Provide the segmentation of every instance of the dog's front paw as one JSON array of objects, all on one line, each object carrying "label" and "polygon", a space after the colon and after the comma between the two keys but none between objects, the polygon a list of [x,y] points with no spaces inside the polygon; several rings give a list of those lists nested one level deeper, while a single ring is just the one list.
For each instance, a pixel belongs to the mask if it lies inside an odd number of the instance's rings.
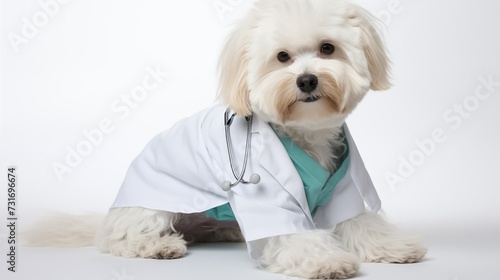
[{"label": "dog's front paw", "polygon": [[386,244],[382,246],[371,247],[369,246],[365,247],[366,262],[391,263],[412,263],[416,262],[421,261],[427,252],[427,248],[423,247],[420,242],[420,239],[418,238],[407,237],[399,240],[392,240]]},{"label": "dog's front paw", "polygon": [[289,276],[312,279],[346,279],[354,276],[359,268],[359,260],[357,256],[344,250],[341,245],[330,233],[314,231],[313,232],[276,237],[270,239],[264,249],[262,257],[259,260],[260,265],[270,272],[285,274]]},{"label": "dog's front paw", "polygon": [[356,252],[361,262],[398,263],[413,263],[422,260],[428,250],[421,244],[421,238],[410,236],[402,232],[394,225],[389,223],[380,215],[370,212],[364,212],[356,217],[337,225],[334,232],[341,238],[350,252]]},{"label": "dog's front paw", "polygon": [[311,279],[344,279],[353,277],[357,272],[359,268],[359,262],[357,256],[344,251],[339,252],[316,252],[319,254],[302,254],[300,253],[292,255],[288,255],[288,253],[284,253],[266,267],[266,270],[276,273],[281,273],[290,276]]}]

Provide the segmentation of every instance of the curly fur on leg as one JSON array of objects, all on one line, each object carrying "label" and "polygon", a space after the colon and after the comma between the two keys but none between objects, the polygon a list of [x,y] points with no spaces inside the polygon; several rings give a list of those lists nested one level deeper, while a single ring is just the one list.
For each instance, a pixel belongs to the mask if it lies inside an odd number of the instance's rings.
[{"label": "curly fur on leg", "polygon": [[111,209],[105,219],[96,239],[97,247],[103,252],[108,252],[117,256],[165,259],[173,259],[182,257],[187,253],[187,243],[204,242],[220,242],[225,241],[236,242],[243,241],[243,237],[236,222],[220,222],[206,216],[202,213],[186,214],[173,213],[136,207],[116,208]]},{"label": "curly fur on leg", "polygon": [[420,261],[425,256],[427,249],[421,245],[421,238],[419,237],[406,235],[400,232],[395,225],[389,223],[379,214],[366,211],[356,217],[339,224],[335,228],[334,233],[339,236],[349,251],[357,254],[362,262],[399,263],[411,263]]},{"label": "curly fur on leg", "polygon": [[161,259],[173,259],[183,257],[187,251],[186,242],[181,235],[175,231],[174,225],[178,218],[179,214],[153,210],[137,207],[132,207],[128,208],[115,208],[111,209],[105,218],[103,224],[96,237],[96,246],[103,252],[125,257],[135,257]]},{"label": "curly fur on leg", "polygon": [[259,265],[271,272],[285,274],[291,276],[312,279],[344,279],[354,276],[358,270],[359,266],[359,261],[357,256],[345,250],[342,244],[330,231],[324,230],[317,230],[309,232],[268,238],[267,243],[264,248],[263,253],[259,261]]}]

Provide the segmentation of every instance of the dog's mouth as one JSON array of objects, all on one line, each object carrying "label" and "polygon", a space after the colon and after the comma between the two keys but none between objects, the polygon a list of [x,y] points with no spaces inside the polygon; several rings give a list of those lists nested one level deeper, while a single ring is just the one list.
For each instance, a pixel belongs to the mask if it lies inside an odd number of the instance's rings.
[{"label": "dog's mouth", "polygon": [[310,96],[306,98],[299,101],[301,101],[307,103],[311,103],[316,101],[320,99],[320,97],[318,96]]}]

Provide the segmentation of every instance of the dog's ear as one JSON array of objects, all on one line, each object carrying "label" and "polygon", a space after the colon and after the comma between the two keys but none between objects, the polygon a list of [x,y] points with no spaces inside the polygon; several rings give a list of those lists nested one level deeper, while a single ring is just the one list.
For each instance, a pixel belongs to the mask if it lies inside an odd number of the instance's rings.
[{"label": "dog's ear", "polygon": [[369,72],[372,78],[370,88],[373,90],[385,90],[391,87],[390,76],[390,61],[387,54],[387,51],[377,27],[379,20],[373,16],[367,11],[361,7],[357,6],[351,19],[360,29],[361,33],[360,33],[365,55],[368,61]]},{"label": "dog's ear", "polygon": [[218,67],[218,79],[219,83],[218,90],[218,99],[230,106],[236,113],[237,115],[244,116],[252,115],[252,112],[249,100],[249,91],[247,82],[248,60],[248,43],[246,37],[248,35],[245,29],[246,22],[240,22],[240,23],[227,38],[219,58]]}]

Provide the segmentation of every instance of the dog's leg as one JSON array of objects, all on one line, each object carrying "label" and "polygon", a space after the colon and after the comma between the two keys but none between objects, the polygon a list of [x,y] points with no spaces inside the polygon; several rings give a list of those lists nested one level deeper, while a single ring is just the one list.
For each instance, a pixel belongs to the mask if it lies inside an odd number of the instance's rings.
[{"label": "dog's leg", "polygon": [[309,232],[280,236],[268,238],[267,243],[263,250],[263,254],[259,260],[259,265],[271,272],[280,273],[291,276],[312,279],[343,279],[351,277],[355,275],[359,267],[359,262],[357,256],[347,251],[343,246],[340,240],[333,235],[331,231],[323,230],[317,230]]},{"label": "dog's leg", "polygon": [[181,215],[164,211],[159,211],[136,207],[129,207],[125,208],[112,208],[105,218],[103,224],[96,237],[96,245],[101,251],[115,255],[127,257],[135,257],[161,259],[173,259],[183,257],[187,251],[186,243],[181,234],[175,232],[174,225]]},{"label": "dog's leg", "polygon": [[238,228],[219,228],[214,231],[210,233],[203,236],[196,240],[196,242],[200,243],[219,242],[243,242],[244,240],[243,236],[240,229]]},{"label": "dog's leg", "polygon": [[387,222],[381,215],[366,211],[354,218],[337,225],[334,231],[336,235],[342,238],[344,245],[352,252],[356,253],[362,262],[400,263],[411,263],[420,261],[425,256],[427,249],[421,245],[419,237],[405,235],[398,230],[396,226]]},{"label": "dog's leg", "polygon": [[192,213],[190,214],[181,214],[178,218],[175,227],[176,231],[182,233],[185,239],[189,243],[221,242],[242,242],[244,239],[240,229],[236,221],[219,221],[213,218],[207,216],[203,213]]}]

